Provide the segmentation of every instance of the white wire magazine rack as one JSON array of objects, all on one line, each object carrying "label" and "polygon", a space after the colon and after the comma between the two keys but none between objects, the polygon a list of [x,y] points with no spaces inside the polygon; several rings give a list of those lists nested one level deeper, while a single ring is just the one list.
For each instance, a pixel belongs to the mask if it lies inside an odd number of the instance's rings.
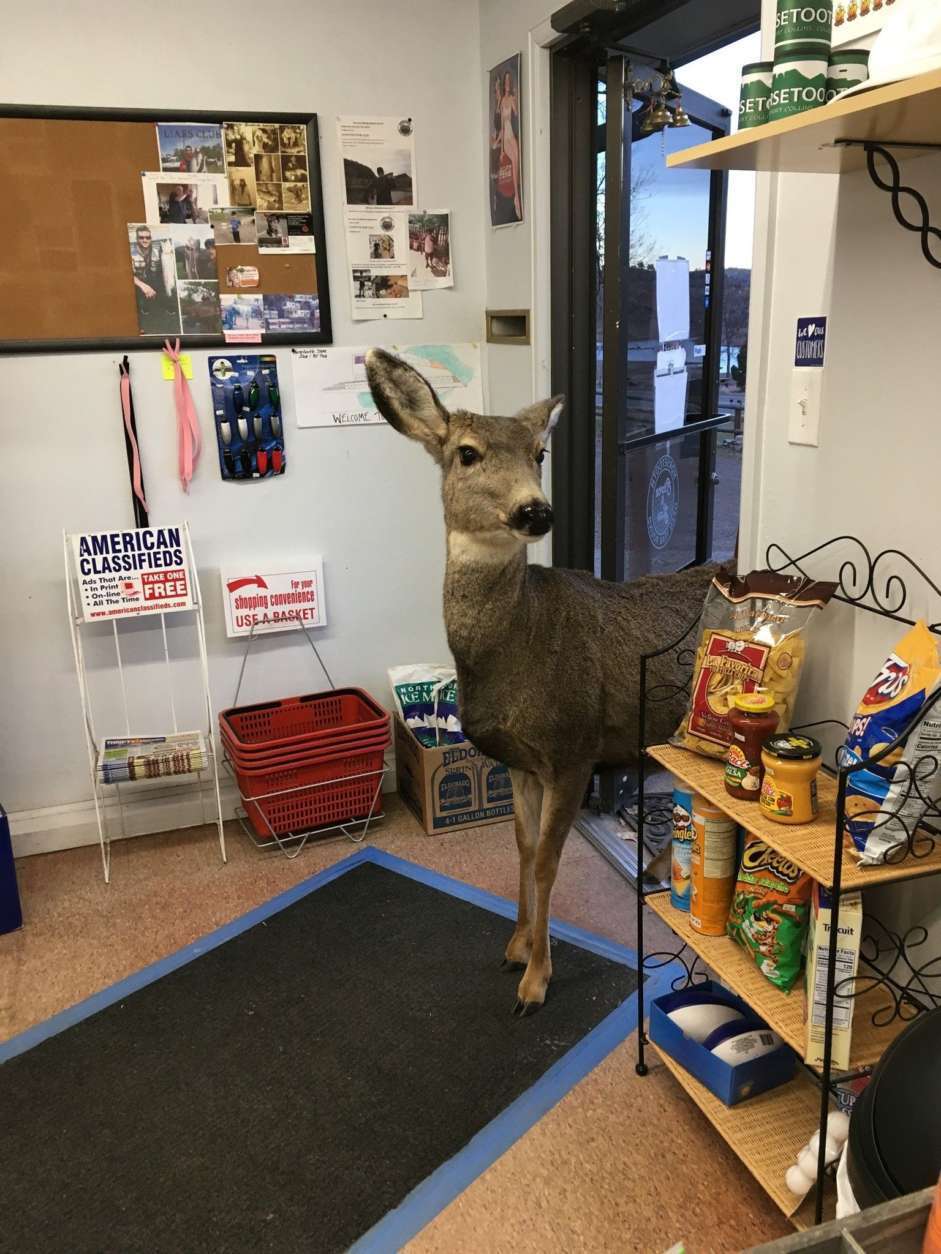
[{"label": "white wire magazine rack", "polygon": [[[178,792],[198,791],[203,824],[216,823],[222,863],[227,861],[219,779],[217,742],[211,703],[203,605],[188,523],[179,528],[189,588],[186,606],[165,609],[139,606],[128,614],[116,609],[106,618],[88,618],[75,559],[76,536],[64,532],[64,552],[68,616],[81,703],[89,767],[105,883],[111,880],[111,828],[109,810],[116,810],[120,837],[128,836],[125,808],[130,800],[163,798]],[[198,769],[182,774],[108,783],[103,781],[99,767],[104,740],[96,726],[83,634],[92,626],[98,629],[110,622],[123,717],[123,733],[109,727],[108,736],[150,736],[167,730],[159,727],[163,715],[155,710],[148,726],[139,731],[132,730],[129,697],[129,680],[134,683],[134,668],[126,665],[121,642],[131,623],[159,626],[158,662],[161,653],[165,681],[160,685],[167,701],[166,716],[174,734],[181,732],[174,689],[178,662],[171,654],[167,631],[167,614],[177,619],[191,619],[197,643],[197,665],[201,690],[196,696],[201,727],[181,730],[197,730],[205,736],[206,762]],[[206,793],[211,780],[214,814],[207,806]],[[127,536],[133,529],[123,529],[118,535]],[[134,532],[156,532],[153,527]]]}]

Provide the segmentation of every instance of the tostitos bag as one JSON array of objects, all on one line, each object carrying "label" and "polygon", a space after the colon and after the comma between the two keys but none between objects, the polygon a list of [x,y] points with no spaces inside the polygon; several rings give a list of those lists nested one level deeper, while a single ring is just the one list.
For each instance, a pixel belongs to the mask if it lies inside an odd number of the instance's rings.
[{"label": "tostitos bag", "polygon": [[[896,861],[905,854],[911,836],[931,803],[941,798],[941,699],[938,704],[926,711],[915,725],[905,745],[897,748],[880,762],[849,775],[846,793],[846,844],[863,865]],[[924,623],[919,621],[898,643],[863,696],[857,709],[839,759],[844,766],[872,757],[891,744],[920,713],[941,684],[941,644]]]},{"label": "tostitos bag", "polygon": [[734,696],[760,689],[773,695],[781,732],[789,728],[806,652],[805,634],[814,614],[828,602],[838,586],[831,582],[814,582],[802,576],[793,577],[766,570],[753,572],[742,579],[720,571],[709,588],[700,622],[700,639],[694,662],[690,706],[671,743],[717,758],[724,758],[733,737],[728,717]]}]

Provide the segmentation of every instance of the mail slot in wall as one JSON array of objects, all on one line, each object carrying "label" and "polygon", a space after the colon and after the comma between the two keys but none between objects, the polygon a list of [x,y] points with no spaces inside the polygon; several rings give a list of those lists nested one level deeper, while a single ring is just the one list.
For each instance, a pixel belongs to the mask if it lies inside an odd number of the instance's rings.
[{"label": "mail slot in wall", "polygon": [[519,309],[515,310],[486,310],[486,338],[488,343],[512,345],[526,345],[530,344],[529,309]]}]

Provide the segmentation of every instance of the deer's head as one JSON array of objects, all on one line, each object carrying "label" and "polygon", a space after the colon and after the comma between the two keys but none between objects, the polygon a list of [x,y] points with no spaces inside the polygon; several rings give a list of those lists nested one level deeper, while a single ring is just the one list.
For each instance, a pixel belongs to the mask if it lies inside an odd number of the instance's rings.
[{"label": "deer's head", "polygon": [[367,377],[374,399],[381,413],[397,431],[420,442],[442,468],[445,522],[450,538],[460,537],[477,549],[533,542],[551,530],[553,513],[541,487],[541,467],[547,442],[561,412],[564,399],[559,396],[528,406],[513,417],[482,416],[461,410],[448,412],[429,383],[409,365],[381,349],[371,349],[366,356]]}]

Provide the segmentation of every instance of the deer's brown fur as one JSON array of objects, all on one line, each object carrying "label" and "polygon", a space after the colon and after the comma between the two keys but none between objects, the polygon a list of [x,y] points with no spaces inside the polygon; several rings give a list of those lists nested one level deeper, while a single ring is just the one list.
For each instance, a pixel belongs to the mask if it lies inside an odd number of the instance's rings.
[{"label": "deer's brown fur", "polygon": [[[639,657],[676,639],[698,613],[715,568],[705,567],[618,584],[601,581],[586,573],[529,565],[525,546],[550,529],[551,511],[540,484],[540,457],[561,409],[561,398],[552,398],[506,418],[446,411],[429,384],[409,366],[380,349],[367,354],[368,379],[379,410],[398,431],[421,442],[441,466],[448,555],[444,589],[444,614],[449,644],[456,662],[461,719],[467,736],[480,750],[509,765],[513,781],[520,882],[517,926],[506,950],[506,961],[526,966],[518,990],[517,1010],[526,1014],[543,1003],[551,972],[548,931],[551,894],[563,846],[596,765],[623,765],[637,761]],[[676,727],[683,703],[680,695],[650,706],[649,736],[664,738]],[[669,685],[675,683],[667,662],[651,662],[650,683]]]}]

